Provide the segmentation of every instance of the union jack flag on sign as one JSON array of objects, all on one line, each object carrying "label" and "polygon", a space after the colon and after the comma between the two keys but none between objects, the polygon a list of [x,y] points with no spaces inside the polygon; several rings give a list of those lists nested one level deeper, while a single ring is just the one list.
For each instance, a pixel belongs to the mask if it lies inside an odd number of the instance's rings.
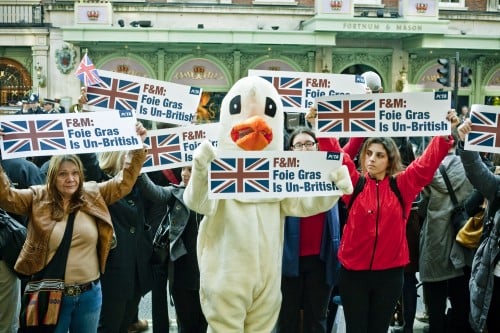
[{"label": "union jack flag on sign", "polygon": [[273,84],[281,98],[284,107],[287,108],[287,107],[302,108],[302,88],[303,82],[301,78],[287,77],[268,77],[264,76],[263,78]]},{"label": "union jack flag on sign", "polygon": [[87,104],[90,105],[103,108],[121,110],[135,110],[137,109],[141,85],[140,83],[135,82],[118,78],[114,78],[101,76],[101,81],[98,85],[89,86],[87,89],[87,97],[88,101]]},{"label": "union jack flag on sign", "polygon": [[492,112],[488,109],[484,110],[474,110],[471,114],[471,123],[472,121],[471,131],[468,135],[468,144],[476,146],[479,148],[500,148],[500,113],[496,112]]},{"label": "union jack flag on sign", "polygon": [[178,163],[182,161],[182,156],[179,135],[177,134],[165,134],[167,135],[150,136],[146,137],[145,144],[149,145],[152,148],[149,148],[145,163],[144,162],[143,167],[153,167],[165,165],[166,166],[173,163]]},{"label": "union jack flag on sign", "polygon": [[51,151],[59,150],[66,148],[65,134],[63,130],[63,125],[61,120],[33,120],[19,121],[6,121],[2,122],[2,127],[4,131],[4,136],[3,138],[5,153],[32,152],[46,152],[49,156]]},{"label": "union jack flag on sign", "polygon": [[75,76],[80,79],[81,82],[86,86],[94,85],[102,81],[96,69],[86,52],[80,63],[75,73]]},{"label": "union jack flag on sign", "polygon": [[248,193],[269,192],[270,181],[269,180],[269,158],[221,158],[213,161],[211,165],[210,182],[210,187],[214,193]]},{"label": "union jack flag on sign", "polygon": [[321,132],[374,132],[376,129],[375,120],[376,116],[375,109],[376,105],[374,100],[368,99],[366,100],[352,100],[322,101],[318,101],[318,130]]}]

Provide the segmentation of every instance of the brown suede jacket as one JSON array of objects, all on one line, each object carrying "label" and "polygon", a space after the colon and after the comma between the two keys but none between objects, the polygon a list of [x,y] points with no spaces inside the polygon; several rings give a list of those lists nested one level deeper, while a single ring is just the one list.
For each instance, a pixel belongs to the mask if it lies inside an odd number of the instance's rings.
[{"label": "brown suede jacket", "polygon": [[[19,273],[26,275],[31,275],[43,269],[47,260],[49,239],[56,222],[51,217],[51,207],[47,192],[46,185],[32,186],[27,189],[18,190],[10,187],[9,179],[0,166],[0,207],[11,213],[28,216],[29,220],[27,238],[15,265],[15,270]],[[85,182],[83,186],[83,205],[80,210],[94,217],[98,228],[98,243],[97,248],[101,273],[105,271],[105,265],[111,246],[113,235],[113,226],[107,206],[122,198],[130,192],[140,172],[146,156],[146,150],[138,149],[129,154],[130,164],[114,177],[108,181],[100,183],[92,182]]]}]

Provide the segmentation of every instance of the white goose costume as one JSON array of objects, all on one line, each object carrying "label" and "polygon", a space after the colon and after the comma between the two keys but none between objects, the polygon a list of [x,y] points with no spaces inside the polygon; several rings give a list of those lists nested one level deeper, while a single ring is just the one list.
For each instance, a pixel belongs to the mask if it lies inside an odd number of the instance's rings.
[{"label": "white goose costume", "polygon": [[[191,179],[184,193],[184,200],[188,207],[205,216],[200,226],[197,251],[200,270],[200,294],[202,307],[209,325],[208,332],[227,333],[270,333],[275,325],[280,309],[281,299],[280,290],[284,216],[310,216],[329,209],[337,202],[339,196],[275,199],[236,199],[208,200],[208,165],[216,156],[216,152],[209,142],[204,142],[195,151]],[[283,134],[284,116],[280,97],[271,83],[257,76],[241,78],[230,90],[222,102],[220,117],[221,129],[218,150],[266,150],[283,151]],[[352,193],[352,185],[346,167],[341,167],[331,173],[331,178],[344,193]]]}]

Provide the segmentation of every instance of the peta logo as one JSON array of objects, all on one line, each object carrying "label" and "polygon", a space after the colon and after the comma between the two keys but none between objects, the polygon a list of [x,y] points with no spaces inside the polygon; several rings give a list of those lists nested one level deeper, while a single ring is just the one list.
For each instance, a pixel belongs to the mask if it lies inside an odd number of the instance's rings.
[{"label": "peta logo", "polygon": [[332,160],[336,161],[340,160],[341,153],[335,152],[328,152],[327,155],[327,160]]},{"label": "peta logo", "polygon": [[448,98],[448,92],[446,91],[442,91],[438,92],[435,92],[434,97],[435,100],[447,100]]},{"label": "peta logo", "polygon": [[120,118],[126,118],[131,117],[133,116],[133,112],[129,110],[119,110],[119,114]]},{"label": "peta logo", "polygon": [[359,75],[356,75],[355,78],[355,83],[361,83],[365,84],[365,80],[363,76]]},{"label": "peta logo", "polygon": [[200,88],[195,87],[191,87],[190,90],[190,94],[193,95],[199,95],[200,93]]}]

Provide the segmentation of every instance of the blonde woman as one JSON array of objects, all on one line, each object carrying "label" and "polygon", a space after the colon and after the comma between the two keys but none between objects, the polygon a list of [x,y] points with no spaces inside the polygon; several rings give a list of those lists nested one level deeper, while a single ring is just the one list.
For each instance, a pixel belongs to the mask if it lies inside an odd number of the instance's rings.
[{"label": "blonde woman", "polygon": [[[113,227],[107,206],[123,197],[131,190],[143,164],[147,152],[143,149],[137,149],[129,155],[123,169],[114,177],[103,183],[85,182],[82,163],[76,155],[58,155],[52,157],[48,169],[46,184],[18,190],[10,187],[9,179],[0,167],[0,207],[12,213],[29,216],[28,235],[24,246],[15,265],[15,270],[19,273],[30,276],[42,270],[48,263],[56,251],[63,236],[70,212],[75,214],[74,228],[65,271],[65,282],[68,293],[63,296],[60,317],[54,333],[81,333],[96,332],[102,299],[100,277],[104,273],[113,238]],[[139,122],[136,126],[136,132],[144,140],[147,131]],[[76,290],[80,292],[69,293]]]}]

